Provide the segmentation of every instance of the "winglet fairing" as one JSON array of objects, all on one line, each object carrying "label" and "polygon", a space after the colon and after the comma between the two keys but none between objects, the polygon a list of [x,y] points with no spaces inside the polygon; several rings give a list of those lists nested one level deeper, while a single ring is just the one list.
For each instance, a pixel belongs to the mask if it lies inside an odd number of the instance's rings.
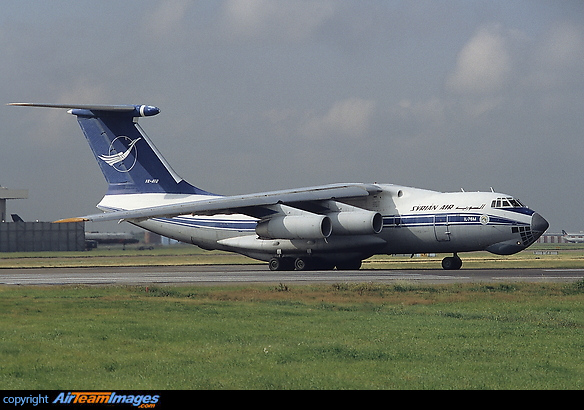
[{"label": "winglet fairing", "polygon": [[108,190],[98,206],[104,213],[61,220],[57,222],[117,220],[129,222],[148,230],[207,249],[217,249],[235,252],[269,262],[270,269],[359,269],[362,260],[379,253],[384,254],[437,252],[451,253],[455,256],[445,258],[442,264],[445,269],[459,269],[462,263],[457,253],[484,250],[500,254],[511,254],[527,248],[547,229],[548,223],[541,216],[517,201],[507,201],[508,206],[499,205],[498,200],[509,196],[492,192],[467,192],[445,193],[387,184],[344,183],[232,196],[218,196],[189,184],[174,171],[134,119],[157,115],[161,110],[151,105],[87,105],[11,103],[16,106],[68,109],[76,117],[108,184]]}]

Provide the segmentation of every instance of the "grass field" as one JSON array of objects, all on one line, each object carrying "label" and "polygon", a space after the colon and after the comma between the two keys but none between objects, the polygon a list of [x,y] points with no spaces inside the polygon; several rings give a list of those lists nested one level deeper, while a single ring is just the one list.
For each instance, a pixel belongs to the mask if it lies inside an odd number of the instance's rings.
[{"label": "grass field", "polygon": [[[566,284],[544,283],[422,285],[409,283],[375,284],[294,285],[231,287],[161,286],[151,287],[86,286],[48,287],[0,286],[0,389],[395,389],[582,389],[584,378],[584,280]],[[75,253],[1,254],[0,267],[49,267],[225,264],[258,262],[239,256],[220,252],[204,252],[193,246],[175,246],[151,250],[117,249]],[[541,245],[509,257],[498,257],[482,252],[463,255],[464,268],[562,267],[584,268],[584,250],[572,245]],[[364,269],[401,269],[438,268],[443,255],[414,257],[378,256],[365,261]]]},{"label": "grass field", "polygon": [[568,284],[468,284],[428,286],[399,283],[391,285],[361,284],[307,285],[291,288],[286,285],[242,287],[0,287],[0,388],[5,389],[581,389],[584,382],[584,281]]},{"label": "grass field", "polygon": [[125,250],[120,246],[113,246],[109,248],[102,248],[90,251],[76,252],[22,252],[0,253],[0,268],[39,268],[110,266],[159,266],[221,264],[247,264],[262,263],[237,254],[218,251],[205,251],[195,246],[189,245],[176,245],[174,246],[160,246],[153,249],[140,249],[140,247],[129,247]]}]

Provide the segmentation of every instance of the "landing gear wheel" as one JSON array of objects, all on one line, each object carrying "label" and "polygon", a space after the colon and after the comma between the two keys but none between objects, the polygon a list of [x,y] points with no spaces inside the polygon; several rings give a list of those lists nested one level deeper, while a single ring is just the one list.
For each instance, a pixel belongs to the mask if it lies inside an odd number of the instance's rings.
[{"label": "landing gear wheel", "polygon": [[271,258],[269,262],[269,269],[272,271],[278,271],[282,269],[282,265],[281,260],[280,258]]},{"label": "landing gear wheel", "polygon": [[462,264],[462,260],[456,255],[452,257],[447,257],[442,260],[442,265],[443,269],[448,270],[457,270],[461,268]]},{"label": "landing gear wheel", "polygon": [[308,264],[306,260],[302,258],[296,258],[294,262],[294,269],[297,271],[303,271],[308,269]]}]

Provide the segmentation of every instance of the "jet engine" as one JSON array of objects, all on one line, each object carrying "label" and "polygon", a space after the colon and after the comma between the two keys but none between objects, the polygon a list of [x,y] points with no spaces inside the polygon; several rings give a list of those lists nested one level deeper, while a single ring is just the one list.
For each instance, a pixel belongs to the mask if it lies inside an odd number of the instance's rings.
[{"label": "jet engine", "polygon": [[299,215],[277,216],[264,221],[259,222],[256,227],[256,233],[260,238],[283,239],[317,239],[326,238],[330,236],[332,232],[332,225],[331,220],[328,216],[311,214],[312,215]]},{"label": "jet engine", "polygon": [[377,234],[381,232],[383,224],[382,214],[370,211],[362,210],[360,211],[338,212],[327,213],[327,216],[331,219],[332,225],[332,230],[334,235],[362,235]]}]

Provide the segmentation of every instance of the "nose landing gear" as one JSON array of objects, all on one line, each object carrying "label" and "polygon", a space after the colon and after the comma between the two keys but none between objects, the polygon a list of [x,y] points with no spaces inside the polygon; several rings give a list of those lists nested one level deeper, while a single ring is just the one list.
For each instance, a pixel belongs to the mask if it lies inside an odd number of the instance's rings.
[{"label": "nose landing gear", "polygon": [[462,265],[462,261],[455,252],[453,257],[445,257],[442,261],[442,265],[443,269],[448,270],[456,270],[460,269]]}]

